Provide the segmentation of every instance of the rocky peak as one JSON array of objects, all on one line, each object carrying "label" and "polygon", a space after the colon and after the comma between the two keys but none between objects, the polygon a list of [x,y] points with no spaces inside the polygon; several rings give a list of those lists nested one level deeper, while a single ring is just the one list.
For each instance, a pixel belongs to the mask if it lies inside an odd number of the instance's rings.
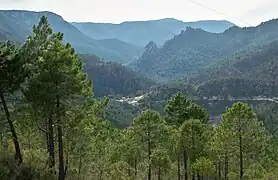
[{"label": "rocky peak", "polygon": [[144,55],[145,53],[149,54],[153,52],[157,52],[159,50],[156,44],[152,41],[150,41],[145,47],[145,51]]}]

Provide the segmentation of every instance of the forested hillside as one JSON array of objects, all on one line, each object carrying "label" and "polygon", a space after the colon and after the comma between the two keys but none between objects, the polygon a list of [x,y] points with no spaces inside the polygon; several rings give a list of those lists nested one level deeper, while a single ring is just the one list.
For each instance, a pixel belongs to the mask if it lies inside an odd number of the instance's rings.
[{"label": "forested hillside", "polygon": [[75,27],[66,21],[60,16],[54,13],[50,12],[35,12],[31,11],[9,10],[0,10],[0,40],[10,40],[19,44],[23,43],[27,36],[31,34],[33,25],[38,23],[40,17],[43,15],[47,16],[52,27],[54,32],[64,32],[64,42],[70,42],[75,49],[80,53],[84,53],[95,54],[108,60],[112,60],[117,62],[124,63],[129,62],[137,58],[140,54],[141,48],[131,44],[121,41],[117,39],[112,39],[104,38],[107,40],[95,40],[84,34]]},{"label": "forested hillside", "polygon": [[142,76],[128,68],[124,66],[114,62],[106,62],[95,56],[89,55],[80,55],[82,59],[84,64],[83,63],[84,71],[88,74],[88,78],[92,81],[93,92],[95,97],[101,97],[111,95],[118,95],[125,96],[129,95],[134,94],[139,91],[148,90],[150,86],[155,85],[155,82],[148,79]]},{"label": "forested hillside", "polygon": [[[93,81],[94,93],[95,96],[104,96],[116,94],[127,95],[134,93],[140,90],[145,90],[155,83],[140,76],[131,70],[119,64],[111,62],[106,63],[101,61],[101,59],[93,55],[95,53],[99,55],[96,49],[89,49],[85,50],[84,48],[101,48],[106,58],[102,60],[116,60],[115,55],[119,57],[118,61],[124,64],[125,60],[130,61],[136,57],[135,55],[140,53],[140,49],[134,45],[129,44],[116,39],[93,40],[83,34],[77,29],[62,19],[62,17],[50,12],[13,11],[0,11],[0,40],[4,41],[7,40],[20,44],[24,42],[26,37],[31,34],[33,25],[39,21],[39,17],[43,14],[47,16],[50,24],[55,32],[59,31],[64,32],[64,42],[70,42],[77,51],[79,53],[88,53],[91,55],[85,56],[81,56],[85,59],[84,70],[88,73],[89,79]],[[130,59],[126,59],[122,57],[130,57]]]},{"label": "forested hillside", "polygon": [[94,39],[117,38],[123,41],[143,47],[150,41],[153,41],[159,45],[163,45],[165,41],[173,37],[178,34],[188,26],[195,28],[200,28],[205,30],[209,32],[220,33],[233,26],[235,26],[234,24],[228,21],[221,21],[213,20],[190,22],[184,22],[171,18],[166,18],[166,19],[143,21],[135,21],[125,22],[118,24],[105,23],[75,22],[71,23],[76,27],[82,32],[88,36]]},{"label": "forested hillside", "polygon": [[274,40],[278,38],[277,32],[278,28],[278,20],[270,20],[270,21],[263,23],[256,27],[241,28],[237,27],[233,27],[220,34],[210,33],[200,29],[194,29],[189,27],[173,38],[165,43],[160,49],[154,43],[150,43],[145,49],[145,52],[139,60],[131,64],[130,67],[141,73],[160,81],[171,80],[186,77],[191,77],[197,75],[206,68],[218,63],[224,59],[228,60],[234,58],[235,54],[243,51],[248,54],[261,47],[270,43]]},{"label": "forested hillside", "polygon": [[[228,179],[232,180],[245,179],[254,179],[258,180],[273,179],[277,178],[278,152],[277,130],[278,126],[275,107],[263,105],[258,111],[260,115],[256,114],[250,106],[241,102],[235,103],[222,114],[222,121],[216,126],[209,121],[209,115],[203,107],[190,100],[190,89],[195,89],[195,86],[159,86],[151,88],[150,98],[154,100],[164,98],[168,100],[161,113],[155,111],[150,101],[141,108],[130,108],[129,114],[136,115],[129,127],[120,129],[110,122],[117,122],[116,111],[109,110],[109,99],[92,99],[92,85],[90,79],[90,70],[86,69],[89,75],[84,73],[82,61],[70,44],[63,44],[63,33],[53,33],[45,15],[34,28],[33,33],[22,46],[16,46],[8,42],[0,45],[0,98],[1,102],[0,121],[0,179],[9,180],[35,180],[40,179],[55,180],[97,179],[114,180],[129,179],[133,180],[174,179],[195,180],[208,179]],[[104,63],[94,56],[82,56],[86,68],[92,66],[94,70],[103,69],[105,74],[110,76],[105,67],[110,68],[118,65],[111,63]],[[118,66],[117,71],[108,78],[117,79],[118,74],[126,73],[122,66]],[[128,76],[134,77],[131,71]]]},{"label": "forested hillside", "polygon": [[191,79],[192,82],[199,83],[207,81],[211,79],[219,79],[225,77],[241,77],[254,79],[259,79],[271,82],[275,82],[277,77],[276,71],[275,69],[277,65],[278,51],[278,40],[273,40],[272,42],[266,45],[263,45],[257,48],[253,49],[253,51],[248,53],[249,52],[244,51],[237,54],[231,59],[223,60],[216,64],[206,69],[197,76]]},{"label": "forested hillside", "polygon": [[198,96],[203,98],[204,97],[208,97],[210,98],[214,96],[217,97],[227,99],[233,97],[243,97],[245,98],[262,96],[271,98],[276,97],[277,97],[278,94],[277,87],[274,83],[270,83],[266,81],[253,79],[239,78],[220,78],[222,79],[211,80],[198,86]]},{"label": "forested hillside", "polygon": [[228,94],[232,96],[239,97],[243,97],[258,96],[260,95],[268,97],[278,97],[277,90],[277,72],[278,63],[277,65],[278,53],[278,41],[276,40],[266,45],[263,45],[259,47],[254,49],[251,53],[244,51],[235,55],[235,57],[230,59],[221,61],[218,63],[206,69],[197,76],[190,79],[188,83],[191,84],[200,85],[199,88],[200,96],[209,96],[222,95],[227,96]]}]

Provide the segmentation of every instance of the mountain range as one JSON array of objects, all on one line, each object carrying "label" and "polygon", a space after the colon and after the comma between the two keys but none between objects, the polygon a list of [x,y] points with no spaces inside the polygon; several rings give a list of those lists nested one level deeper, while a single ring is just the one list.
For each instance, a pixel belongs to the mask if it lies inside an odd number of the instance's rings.
[{"label": "mountain range", "polygon": [[[18,10],[0,10],[0,40],[10,40],[19,44],[20,44],[31,34],[33,25],[37,24],[40,17],[44,15],[48,17],[48,20],[54,32],[64,32],[64,41],[70,42],[77,52],[84,54],[94,54],[106,60],[114,61],[123,64],[131,62],[139,58],[143,51],[146,44],[142,43],[136,43],[140,40],[147,42],[154,40],[159,42],[163,42],[181,31],[186,25],[186,23],[173,19],[164,19],[155,21],[133,22],[124,22],[120,25],[115,25],[121,28],[113,28],[114,25],[109,24],[80,23],[70,23],[63,19],[61,16],[54,13],[45,11],[41,12]],[[200,28],[209,29],[213,31],[221,31],[228,28],[234,24],[224,21],[204,21],[202,22],[192,22],[187,24]],[[108,30],[112,35],[107,35]]]},{"label": "mountain range", "polygon": [[[125,22],[119,24],[80,22],[69,23],[60,16],[51,12],[41,12],[10,10],[0,10],[0,41],[9,40],[20,45],[32,32],[32,26],[38,23],[40,17],[44,15],[48,17],[49,22],[54,32],[64,32],[64,41],[71,43],[83,61],[84,71],[88,74],[88,78],[92,81],[94,96],[98,97],[109,96],[111,100],[108,110],[108,119],[112,121],[125,126],[129,124],[131,119],[143,108],[149,107],[161,110],[169,98],[177,92],[181,91],[194,99],[204,103],[211,113],[217,116],[227,104],[222,103],[208,102],[204,99],[216,97],[228,101],[234,97],[255,97],[260,96],[277,97],[278,93],[278,19],[269,20],[255,27],[249,27],[241,28],[227,21],[201,21],[189,23],[169,18],[160,20]],[[138,99],[139,96],[140,101],[138,106],[120,101],[117,99]]]},{"label": "mountain range", "polygon": [[[259,50],[278,38],[278,20],[274,19],[261,24],[255,27],[239,28],[241,27],[232,27],[226,30],[222,33],[211,33],[200,29],[196,29],[189,27],[171,39],[165,42],[161,48],[153,42],[151,42],[145,47],[145,51],[139,60],[132,62],[129,66],[136,71],[141,73],[152,79],[163,82],[171,80],[175,80],[183,78],[190,78],[196,76],[206,69],[215,65],[221,62],[229,62],[237,56],[242,56],[242,54],[251,54],[255,51],[259,51]],[[252,60],[248,62],[252,64]]]},{"label": "mountain range", "polygon": [[222,20],[224,21],[211,20],[191,22],[185,22],[172,18],[166,18],[164,19],[145,21],[136,21],[124,22],[119,24],[103,23],[94,23],[90,22],[84,23],[73,22],[72,24],[85,34],[93,39],[117,38],[128,43],[143,47],[150,41],[153,41],[159,45],[163,45],[164,42],[178,34],[188,26],[194,28],[200,28],[204,30],[209,32],[220,33],[233,26],[236,25],[228,21]]},{"label": "mountain range", "polygon": [[79,30],[75,27],[66,21],[60,16],[54,13],[50,12],[37,12],[29,11],[7,10],[0,10],[0,40],[10,40],[18,43],[22,43],[32,32],[32,27],[39,22],[39,18],[44,15],[47,16],[49,22],[54,32],[64,32],[64,41],[70,42],[77,52],[82,53],[91,54],[95,54],[103,58],[108,60],[112,60],[117,62],[121,62],[129,61],[135,58],[140,52],[141,48],[131,44],[115,39],[95,40],[85,35]]},{"label": "mountain range", "polygon": [[[40,12],[9,10],[1,10],[0,15],[0,41],[7,40],[20,44],[31,34],[32,26],[37,23],[42,15],[46,15],[53,30],[64,33],[66,42],[70,42],[83,59],[84,63],[84,69],[89,75],[89,77],[93,82],[95,96],[103,96],[111,94],[119,94],[124,95],[135,94],[139,91],[145,91],[159,82],[167,83],[177,81],[183,84],[189,84],[195,95],[201,97],[219,95],[226,97],[231,96],[253,96],[258,95],[275,96],[277,87],[277,75],[276,71],[278,55],[278,19],[273,19],[254,27],[240,28],[227,21],[202,21],[187,23],[170,18],[158,20],[139,22],[125,22],[120,24],[90,23],[69,23],[60,16],[51,12]],[[145,49],[141,47],[146,42]]]}]

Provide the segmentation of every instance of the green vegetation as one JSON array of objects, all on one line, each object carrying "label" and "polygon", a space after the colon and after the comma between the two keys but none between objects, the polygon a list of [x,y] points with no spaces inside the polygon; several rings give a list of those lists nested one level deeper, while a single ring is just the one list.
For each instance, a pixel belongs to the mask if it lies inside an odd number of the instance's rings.
[{"label": "green vegetation", "polygon": [[218,96],[225,97],[229,96],[238,97],[247,97],[258,96],[275,97],[277,93],[276,91],[277,87],[277,66],[278,50],[277,52],[278,44],[276,39],[274,41],[255,50],[251,53],[248,53],[245,51],[237,55],[236,57],[229,60],[224,60],[215,65],[211,67],[206,69],[195,77],[190,79],[187,83],[194,84],[198,85],[199,96],[204,97]]},{"label": "green vegetation", "polygon": [[[46,16],[42,16],[37,26],[33,26],[33,34],[27,38],[22,46],[17,47],[8,42],[1,44],[0,49],[0,98],[1,102],[0,121],[0,179],[20,179],[27,180],[46,179],[71,180],[82,179],[129,180],[176,179],[180,180],[225,179],[235,180],[252,179],[264,180],[277,178],[277,168],[278,164],[277,151],[278,146],[276,107],[261,105],[254,110],[248,104],[241,102],[235,103],[222,114],[222,120],[217,124],[212,124],[207,110],[193,99],[200,95],[226,92],[216,83],[193,86],[179,84],[161,85],[152,87],[148,90],[144,89],[154,83],[147,79],[139,77],[130,70],[111,62],[103,62],[95,56],[78,56],[74,49],[69,43],[63,44],[63,33],[53,33]],[[246,95],[251,96],[259,92],[268,95],[276,92],[274,87],[269,91],[265,92],[264,86],[255,81],[257,92],[240,90],[229,92],[234,88],[233,84],[239,84],[241,88],[246,89],[245,80],[239,81],[232,78],[219,84],[226,84],[228,94],[222,96],[235,95]],[[99,97],[112,92],[116,94],[129,94],[139,90],[138,95],[144,94],[146,98],[139,99],[137,107],[120,101],[92,97],[92,86],[99,89],[94,90]],[[124,106],[128,109],[128,113],[116,111]],[[113,106],[118,103],[122,103],[120,107]],[[124,115],[125,121],[120,120]]]},{"label": "green vegetation", "polygon": [[269,82],[274,82],[277,77],[276,71],[275,69],[277,65],[276,61],[278,54],[277,48],[278,46],[278,40],[273,40],[272,42],[266,45],[262,45],[255,49],[250,52],[246,51],[243,51],[235,55],[235,57],[227,60],[223,60],[216,64],[206,69],[199,74],[195,77],[191,79],[190,83],[200,83],[205,82],[212,79],[231,78],[231,77],[238,78],[243,78],[256,79],[263,80]]},{"label": "green vegetation", "polygon": [[209,97],[216,96],[222,98],[227,99],[230,97],[252,97],[261,96],[270,97],[268,98],[274,97],[277,93],[277,87],[276,85],[272,83],[268,83],[267,81],[260,80],[256,80],[240,78],[223,78],[219,79],[211,80],[205,83],[198,86],[198,95],[201,97]]},{"label": "green vegetation", "polygon": [[92,81],[93,89],[94,96],[99,97],[111,95],[120,95],[125,96],[129,95],[134,94],[139,91],[148,90],[150,86],[155,85],[155,82],[148,79],[136,73],[129,68],[114,62],[109,62],[101,61],[98,57],[90,55],[80,55],[83,61],[84,71],[88,74],[88,78]]},{"label": "green vegetation", "polygon": [[[131,61],[135,55],[140,53],[140,48],[130,44],[125,43],[116,39],[92,40],[70,24],[65,21],[59,16],[53,13],[49,12],[13,11],[6,10],[8,11],[0,11],[0,41],[8,40],[12,42],[17,42],[18,45],[22,44],[25,40],[27,36],[31,34],[32,30],[32,26],[38,22],[41,15],[46,15],[51,26],[54,32],[64,32],[63,43],[70,42],[77,52],[79,54],[85,53],[89,55],[79,55],[85,61],[84,65],[84,69],[92,82],[94,91],[93,94],[98,97],[101,96],[105,96],[115,94],[128,95],[136,92],[140,90],[145,90],[155,83],[148,79],[119,64],[111,62],[104,62],[100,57],[105,57],[106,61],[111,60],[123,63],[127,61]],[[98,49],[102,50],[102,54],[98,52]],[[99,56],[99,57],[93,55],[93,53]]]},{"label": "green vegetation", "polygon": [[194,95],[201,98],[206,97],[210,98],[214,96],[226,99],[234,97],[242,97],[246,98],[256,96],[275,97],[277,93],[277,70],[278,44],[276,31],[278,28],[278,20],[271,20],[256,27],[243,28],[233,27],[220,34],[214,34],[198,29],[189,28],[165,43],[162,48],[158,48],[154,42],[150,42],[145,48],[145,52],[139,60],[129,65],[142,74],[153,79],[164,82],[173,79],[181,78],[183,84],[188,84],[193,87]]}]

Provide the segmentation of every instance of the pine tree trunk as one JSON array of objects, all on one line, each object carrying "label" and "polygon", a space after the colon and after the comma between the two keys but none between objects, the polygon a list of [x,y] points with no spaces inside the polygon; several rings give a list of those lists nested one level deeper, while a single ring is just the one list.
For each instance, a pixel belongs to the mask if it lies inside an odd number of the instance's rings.
[{"label": "pine tree trunk", "polygon": [[158,170],[158,180],[161,180],[161,167],[159,167]]},{"label": "pine tree trunk", "polygon": [[[215,168],[215,170],[213,178],[212,177],[211,179],[216,180],[217,180],[218,176],[217,178],[218,169],[217,162],[213,161],[215,162],[213,163]],[[211,178],[207,178],[209,179],[210,180],[210,179]]]},{"label": "pine tree trunk", "polygon": [[50,169],[53,169],[55,166],[55,155],[54,140],[54,133],[53,124],[52,113],[51,113],[49,118],[48,121],[48,145],[49,157],[50,165]]},{"label": "pine tree trunk", "polygon": [[188,180],[188,176],[187,165],[187,161],[188,159],[186,151],[184,149],[183,153],[184,163],[184,180]]},{"label": "pine tree trunk", "polygon": [[228,180],[228,156],[226,152],[225,155],[225,162],[224,167],[225,165],[224,170],[225,168],[224,179],[227,180]]},{"label": "pine tree trunk", "polygon": [[66,162],[64,170],[64,180],[67,174],[69,163],[69,155],[70,147],[70,143],[68,140],[67,151],[66,158]]},{"label": "pine tree trunk", "polygon": [[103,169],[101,169],[100,172],[99,176],[99,180],[102,180],[103,173]]},{"label": "pine tree trunk", "polygon": [[58,143],[59,159],[59,180],[64,180],[64,164],[63,149],[62,131],[62,128],[60,124],[59,126],[60,121],[58,124],[57,130],[58,132]]},{"label": "pine tree trunk", "polygon": [[129,164],[128,171],[128,176],[131,177],[131,161],[129,161],[128,164]]},{"label": "pine tree trunk", "polygon": [[192,180],[195,180],[195,177],[196,175],[193,171],[192,176]]},{"label": "pine tree trunk", "polygon": [[31,134],[28,130],[28,147],[30,150],[32,145],[31,144]]},{"label": "pine tree trunk", "polygon": [[78,180],[80,180],[80,177],[82,165],[82,155],[79,156],[79,160],[78,173]]},{"label": "pine tree trunk", "polygon": [[181,180],[180,165],[180,155],[178,152],[178,156],[177,159],[178,157],[177,162],[177,168],[178,172],[177,170],[178,180]]},{"label": "pine tree trunk", "polygon": [[149,161],[148,176],[148,180],[151,180],[151,145],[149,137],[148,139],[148,157]]},{"label": "pine tree trunk", "polygon": [[134,176],[135,180],[137,177],[137,159],[135,158],[134,166],[135,170],[135,171],[134,174],[135,172]]},{"label": "pine tree trunk", "polygon": [[218,164],[218,179],[221,180],[221,161],[219,161]]},{"label": "pine tree trunk", "polygon": [[[242,137],[240,133],[239,139],[239,143],[240,157],[240,180],[243,180],[243,159],[242,144]],[[241,130],[240,128],[240,132],[241,134]]]},{"label": "pine tree trunk", "polygon": [[49,155],[49,132],[47,128],[45,132],[46,146],[47,144],[46,148],[48,152]]},{"label": "pine tree trunk", "polygon": [[62,137],[63,133],[62,132],[62,128],[60,116],[60,100],[58,96],[57,98],[57,128],[58,142],[58,146],[59,162],[59,180],[64,180],[65,176],[64,163],[63,146],[63,141]]},{"label": "pine tree trunk", "polygon": [[[192,152],[193,156],[192,160],[195,161],[195,140],[193,134],[191,135],[192,143]],[[194,171],[193,170],[192,179],[193,180],[195,180],[196,175]],[[191,125],[191,127],[192,132],[193,130]]]},{"label": "pine tree trunk", "polygon": [[15,128],[11,119],[9,110],[8,109],[7,104],[5,100],[4,94],[0,92],[0,96],[2,103],[5,114],[10,128],[11,133],[12,133],[14,145],[15,147],[15,157],[17,160],[20,165],[23,161],[21,152],[20,147],[18,140],[17,134]]}]

